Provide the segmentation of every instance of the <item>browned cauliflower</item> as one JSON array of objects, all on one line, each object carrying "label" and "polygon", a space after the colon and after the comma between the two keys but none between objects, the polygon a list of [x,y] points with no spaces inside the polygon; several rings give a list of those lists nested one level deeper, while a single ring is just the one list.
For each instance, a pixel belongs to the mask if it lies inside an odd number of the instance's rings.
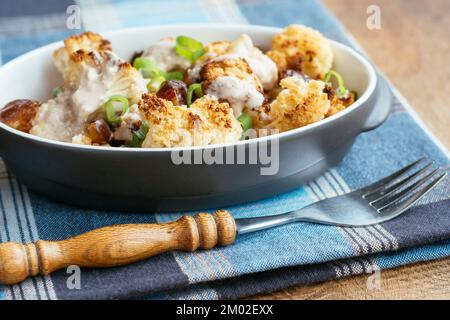
[{"label": "browned cauliflower", "polygon": [[217,41],[207,44],[204,48],[205,50],[205,54],[199,58],[198,62],[203,62],[207,60],[210,60],[214,58],[225,54],[229,48],[231,43],[232,42],[226,41]]},{"label": "browned cauliflower", "polygon": [[85,32],[78,35],[73,35],[64,40],[64,46],[55,51],[53,54],[54,61],[57,68],[62,74],[64,74],[71,54],[79,50],[82,50],[86,52],[95,52],[112,51],[111,45],[109,41],[103,38],[99,35],[95,33],[89,32]]},{"label": "browned cauliflower", "polygon": [[202,83],[204,90],[207,90],[210,84],[219,77],[232,76],[238,79],[243,80],[249,80],[258,90],[262,92],[262,87],[258,79],[254,75],[248,63],[244,59],[240,58],[229,58],[225,56],[224,59],[214,59],[206,63],[200,71],[200,75],[203,82]]},{"label": "browned cauliflower", "polygon": [[333,55],[330,44],[326,38],[319,32],[313,29],[299,25],[291,25],[286,28],[279,34],[274,37],[272,43],[272,49],[266,54],[277,64],[280,74],[288,69],[299,71],[314,79],[323,79],[324,75],[330,70],[333,60]]},{"label": "browned cauliflower", "polygon": [[195,101],[190,107],[173,105],[170,101],[160,98],[153,94],[144,94],[138,104],[139,110],[143,119],[149,124],[149,130],[142,146],[145,147],[178,147],[199,146],[211,144],[218,144],[238,141],[241,137],[242,133],[242,129],[240,123],[234,118],[230,108],[227,103],[221,103],[210,96],[205,96]]},{"label": "browned cauliflower", "polygon": [[142,93],[147,91],[145,81],[140,73],[127,62],[116,56],[110,49],[109,42],[103,39],[98,35],[91,33],[85,33],[78,36],[73,36],[66,39],[64,47],[57,50],[54,55],[55,63],[57,67],[63,74],[64,81],[59,96],[42,105],[34,121],[33,126],[30,132],[35,135],[51,139],[63,141],[71,141],[73,137],[82,133],[86,125],[94,118],[101,117],[103,105],[111,96],[118,95],[128,98],[130,104],[137,103]]},{"label": "browned cauliflower", "polygon": [[265,115],[268,119],[263,122],[270,122],[267,127],[277,129],[283,132],[304,126],[324,119],[330,108],[330,102],[327,95],[324,91],[325,83],[321,81],[312,80],[306,81],[296,77],[289,77],[282,80],[280,84],[283,89],[278,95],[276,99],[269,104],[265,109]]},{"label": "browned cauliflower", "polygon": [[203,81],[202,85],[204,92],[217,98],[222,101],[226,101],[233,108],[234,116],[237,117],[241,114],[244,108],[254,109],[260,107],[264,101],[263,89],[260,82],[254,74],[246,61],[241,58],[231,58],[224,56],[212,60],[206,63],[201,70],[200,75]]},{"label": "browned cauliflower", "polygon": [[326,85],[324,91],[327,95],[330,102],[330,108],[327,114],[326,113],[326,117],[333,115],[343,110],[354,103],[356,99],[355,93],[353,92],[347,92],[345,96],[338,96],[335,92],[335,91],[330,85]]}]

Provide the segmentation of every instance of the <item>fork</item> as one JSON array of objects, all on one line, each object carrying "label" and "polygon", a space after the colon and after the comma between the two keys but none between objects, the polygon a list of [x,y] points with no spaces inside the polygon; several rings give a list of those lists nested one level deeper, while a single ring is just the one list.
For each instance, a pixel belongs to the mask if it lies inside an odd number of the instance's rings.
[{"label": "fork", "polygon": [[40,240],[34,243],[22,244],[11,242],[0,244],[0,284],[13,284],[21,282],[30,276],[46,275],[56,270],[73,265],[84,267],[110,267],[128,264],[166,252],[176,250],[193,251],[199,248],[210,249],[218,245],[223,246],[235,243],[236,236],[297,222],[310,222],[338,226],[359,227],[382,223],[399,216],[445,178],[447,172],[440,168],[433,168],[433,162],[423,165],[427,158],[423,158],[366,187],[347,194],[317,202],[298,210],[276,215],[262,217],[234,219],[230,212],[221,209],[213,214],[199,213],[194,216],[184,216],[173,222],[158,224],[135,224],[117,225],[100,228],[75,237],[60,241],[48,241]]}]

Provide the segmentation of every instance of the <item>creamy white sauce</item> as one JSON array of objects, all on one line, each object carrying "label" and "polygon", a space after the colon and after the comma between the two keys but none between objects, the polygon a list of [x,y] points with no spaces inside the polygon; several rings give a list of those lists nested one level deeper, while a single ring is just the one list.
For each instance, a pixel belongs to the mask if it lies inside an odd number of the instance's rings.
[{"label": "creamy white sauce", "polygon": [[72,101],[71,105],[73,112],[76,116],[76,121],[81,122],[86,121],[89,115],[95,112],[104,101],[105,98],[101,95],[106,92],[107,88],[105,81],[101,79],[100,74],[93,68],[88,68],[84,73],[81,78],[79,86],[72,96]]},{"label": "creamy white sauce", "polygon": [[248,35],[242,34],[239,38],[232,42],[225,55],[215,58],[216,59],[229,59],[235,57],[240,57],[245,59],[250,66],[253,72],[260,81],[264,89],[269,90],[275,85],[278,79],[278,71],[275,63],[258,49],[254,47],[251,39]]},{"label": "creamy white sauce", "polygon": [[176,53],[175,48],[176,44],[175,39],[162,39],[145,50],[143,54],[143,58],[151,58],[162,71],[167,72],[175,70],[185,70],[191,66],[191,62],[184,58],[180,56]]},{"label": "creamy white sauce", "polygon": [[[30,132],[35,135],[51,139],[62,141],[73,141],[72,137],[76,137],[83,133],[86,123],[102,115],[102,108],[106,100],[112,95],[128,91],[130,84],[129,79],[124,79],[118,78],[119,66],[123,61],[112,53],[109,53],[110,60],[106,64],[98,68],[85,64],[81,66],[79,82],[75,88],[67,88],[55,99],[53,99],[42,105],[34,122],[33,127]],[[141,77],[134,77],[131,85],[134,85],[137,93],[146,91],[145,82]],[[102,59],[99,55],[98,59]]]},{"label": "creamy white sauce", "polygon": [[234,54],[226,54],[214,57],[214,58],[209,61],[219,61],[230,60],[234,60],[242,58],[246,58],[238,54],[232,53]]},{"label": "creamy white sauce", "polygon": [[75,131],[79,131],[79,128],[74,126],[74,117],[72,112],[65,107],[69,97],[62,93],[57,98],[49,100],[47,103],[42,104],[33,122],[33,126],[30,132],[31,134],[45,138],[61,141],[70,142]]},{"label": "creamy white sauce", "polygon": [[215,79],[207,88],[206,93],[208,94],[227,101],[233,109],[235,118],[242,114],[243,109],[246,107],[251,109],[254,108],[258,108],[264,103],[264,96],[255,87],[254,83],[249,80],[241,80],[232,76],[223,76]]},{"label": "creamy white sauce", "polygon": [[247,62],[255,75],[261,83],[265,90],[270,90],[275,86],[278,80],[278,70],[276,65],[272,60],[253,45],[251,38],[247,35],[243,34],[239,38],[232,42],[230,46],[223,55],[212,54],[206,59],[204,59],[202,63],[198,63],[192,68],[187,71],[190,82],[198,82],[200,79],[200,72],[205,64],[210,61],[214,61],[235,60],[241,58]]}]

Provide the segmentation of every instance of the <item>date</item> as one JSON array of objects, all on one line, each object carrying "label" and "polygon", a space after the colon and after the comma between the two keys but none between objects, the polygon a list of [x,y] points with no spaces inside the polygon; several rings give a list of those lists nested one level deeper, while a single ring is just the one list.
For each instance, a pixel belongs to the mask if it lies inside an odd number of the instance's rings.
[{"label": "date", "polygon": [[0,121],[13,128],[25,132],[29,132],[32,127],[32,123],[37,113],[41,103],[37,101],[26,99],[18,99],[10,102],[3,107],[0,111]]},{"label": "date", "polygon": [[87,125],[86,129],[85,131],[87,136],[91,139],[92,143],[99,144],[103,144],[107,143],[111,140],[113,135],[108,125],[105,120],[101,119],[99,119]]},{"label": "date", "polygon": [[186,85],[183,81],[177,80],[169,80],[164,82],[163,82],[156,95],[160,98],[171,101],[175,105],[182,105],[186,103],[186,97],[188,89]]}]

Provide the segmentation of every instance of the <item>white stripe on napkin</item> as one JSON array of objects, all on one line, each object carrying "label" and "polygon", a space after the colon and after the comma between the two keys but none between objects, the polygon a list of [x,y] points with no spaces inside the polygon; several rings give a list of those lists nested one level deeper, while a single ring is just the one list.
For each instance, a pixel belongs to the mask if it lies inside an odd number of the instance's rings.
[{"label": "white stripe on napkin", "polygon": [[[21,243],[27,243],[39,240],[38,232],[27,189],[23,186],[13,177],[9,175],[5,167],[4,163],[0,160],[0,172],[5,177],[0,179],[0,187],[1,219],[0,233],[2,242],[13,241]],[[57,299],[51,278],[47,276],[43,278],[39,276],[25,281],[20,284],[7,287],[6,299],[30,300],[41,299],[45,300],[50,299]]]}]

